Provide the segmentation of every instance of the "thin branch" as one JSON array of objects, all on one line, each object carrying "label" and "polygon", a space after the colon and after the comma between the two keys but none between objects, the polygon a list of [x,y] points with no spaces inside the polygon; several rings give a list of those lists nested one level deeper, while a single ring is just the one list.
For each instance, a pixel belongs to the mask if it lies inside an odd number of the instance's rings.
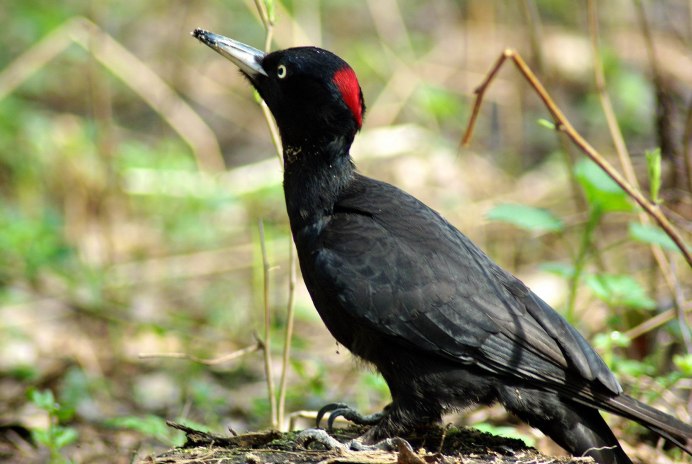
[{"label": "thin branch", "polygon": [[632,187],[612,165],[599,154],[575,129],[553,101],[545,89],[518,53],[511,49],[506,49],[498,59],[486,78],[476,90],[476,98],[469,122],[462,140],[462,146],[468,146],[472,137],[475,124],[485,92],[505,61],[510,59],[527,81],[534,89],[554,119],[557,130],[561,130],[571,139],[574,144],[592,160],[653,218],[673,241],[682,253],[688,264],[692,267],[692,256],[682,237],[675,227],[669,222],[658,206],[650,202],[636,189]]},{"label": "thin branch", "polygon": [[284,424],[287,375],[290,356],[294,317],[295,297],[295,292],[297,277],[295,250],[292,239],[289,244],[289,289],[287,307],[287,318],[284,341],[284,348],[282,362],[282,368],[279,389],[278,416],[278,425],[283,429]]},{"label": "thin branch", "polygon": [[283,166],[283,154],[282,144],[278,128],[271,112],[267,105],[264,101],[260,101],[260,105],[271,136],[272,141],[275,148],[280,165]]},{"label": "thin branch", "polygon": [[163,358],[184,359],[208,366],[212,366],[224,363],[241,357],[248,354],[264,349],[264,344],[255,335],[256,343],[247,347],[231,353],[214,358],[201,358],[187,353],[181,352],[155,353],[141,353],[137,356],[140,359]]},{"label": "thin branch", "polygon": [[[284,429],[285,401],[286,394],[287,376],[293,330],[296,276],[295,250],[291,239],[289,251],[289,292],[287,306],[286,326],[284,336],[284,344],[282,360],[282,368],[279,387],[278,410],[276,404],[276,399],[274,395],[273,379],[269,385],[272,404],[272,423],[275,428]],[[260,105],[275,148],[279,163],[283,168],[283,152],[281,138],[278,128],[269,108],[265,102],[261,100]],[[274,27],[274,21],[267,10],[265,0],[255,0],[255,5],[266,30],[265,45],[264,52],[270,53]],[[267,280],[266,273],[267,265],[264,261],[265,277],[265,303],[266,301],[266,284]],[[263,244],[263,229],[262,222],[260,222],[260,232]],[[271,369],[267,369],[267,378],[271,379]],[[265,306],[265,323],[267,319],[268,310]],[[265,357],[265,365],[268,362]],[[263,258],[265,253],[263,248]]]},{"label": "thin branch", "polygon": [[598,18],[595,0],[588,0],[588,19],[591,42],[594,72],[594,76],[596,89],[611,137],[613,141],[623,171],[627,181],[635,187],[639,188],[638,182],[625,141],[619,126],[612,103],[606,90],[605,74],[598,43],[599,41]]},{"label": "thin branch", "polygon": [[[677,312],[672,308],[664,311],[644,321],[640,324],[623,333],[624,335],[631,339],[637,338],[667,323],[676,318]],[[683,313],[692,312],[692,306],[688,302],[687,309],[683,308]]]},{"label": "thin branch", "polygon": [[264,364],[267,383],[270,406],[272,427],[276,428],[278,426],[277,421],[277,413],[275,392],[272,369],[271,352],[271,314],[269,300],[269,264],[266,251],[264,229],[263,222],[260,220],[258,224],[262,258],[263,274],[263,290],[264,312]]},{"label": "thin branch", "polygon": [[[271,137],[280,165],[283,166],[283,159],[282,154],[283,152],[281,140],[277,125],[266,103],[263,100],[259,102],[270,133]],[[264,49],[265,53],[269,53],[271,49],[271,45],[273,37],[274,27],[274,22],[266,8],[265,0],[254,0],[255,6],[266,31]]]}]

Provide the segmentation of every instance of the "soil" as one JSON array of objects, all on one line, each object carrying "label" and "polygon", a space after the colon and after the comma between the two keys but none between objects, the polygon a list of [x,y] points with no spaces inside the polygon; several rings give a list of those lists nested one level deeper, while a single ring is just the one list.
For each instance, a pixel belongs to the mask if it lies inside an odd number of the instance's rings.
[{"label": "soil", "polygon": [[[595,462],[589,458],[558,458],[542,455],[519,440],[495,436],[472,429],[451,427],[433,427],[422,430],[404,440],[394,439],[395,450],[354,451],[346,449],[328,449],[322,442],[301,439],[300,432],[281,433],[273,430],[226,437],[209,434],[179,424],[169,423],[170,426],[186,432],[187,440],[185,446],[154,456],[149,456],[139,462],[163,464],[237,464],[284,463],[307,464],[317,463],[330,464],[434,464],[460,463],[467,464],[502,463],[513,464],[584,463]],[[343,444],[361,435],[365,430],[360,427],[351,427],[346,429],[337,429],[330,435]]]}]

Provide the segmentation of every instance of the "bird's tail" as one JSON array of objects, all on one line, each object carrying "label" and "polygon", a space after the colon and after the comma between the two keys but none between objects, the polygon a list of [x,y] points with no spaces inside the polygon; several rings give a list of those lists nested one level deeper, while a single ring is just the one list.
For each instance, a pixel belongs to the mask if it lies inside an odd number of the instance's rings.
[{"label": "bird's tail", "polygon": [[609,398],[603,408],[608,411],[638,422],[660,436],[668,440],[692,456],[692,427],[673,417],[643,403],[625,394],[620,395]]}]

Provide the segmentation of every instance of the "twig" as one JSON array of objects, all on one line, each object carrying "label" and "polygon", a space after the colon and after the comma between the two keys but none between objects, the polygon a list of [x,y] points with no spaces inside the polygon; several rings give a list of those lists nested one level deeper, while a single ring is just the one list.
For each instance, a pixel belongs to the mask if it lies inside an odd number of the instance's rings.
[{"label": "twig", "polygon": [[485,92],[505,61],[510,59],[527,81],[534,89],[554,119],[557,130],[561,130],[571,139],[574,144],[592,160],[654,219],[674,242],[685,258],[688,264],[692,267],[692,255],[680,234],[656,205],[650,202],[636,189],[631,186],[608,161],[601,156],[575,129],[553,101],[545,89],[518,53],[511,49],[506,49],[498,59],[486,78],[476,90],[476,97],[469,122],[462,140],[462,146],[468,146],[473,134],[475,124]]},{"label": "twig", "polygon": [[[677,313],[673,308],[671,308],[660,313],[646,320],[640,324],[623,333],[624,335],[631,339],[637,338],[661,326],[674,319]],[[683,308],[683,312],[692,312],[692,308],[689,304],[687,309]]]},{"label": "twig", "polygon": [[[270,133],[271,138],[280,164],[283,166],[282,145],[278,128],[266,103],[263,100],[259,102]],[[266,8],[265,0],[254,0],[255,5],[266,31],[264,49],[265,53],[270,53],[274,27],[274,22]]]},{"label": "twig", "polygon": [[[279,387],[278,409],[275,416],[275,399],[273,391],[273,380],[269,387],[272,398],[272,420],[274,427],[284,430],[285,402],[288,366],[290,357],[290,352],[293,329],[296,277],[295,250],[291,239],[289,251],[289,290],[287,306],[286,326],[284,336],[284,344],[282,360],[282,368]],[[283,166],[283,150],[279,131],[275,121],[266,103],[262,100],[260,105],[272,139],[280,165]],[[274,22],[266,7],[265,0],[255,0],[255,4],[266,31],[264,52],[269,53],[271,49]],[[267,377],[271,376],[271,370],[267,370]],[[262,225],[260,221],[260,230],[262,235]],[[265,283],[268,281],[265,275]]]},{"label": "twig", "polygon": [[183,359],[189,360],[203,365],[212,366],[227,362],[257,351],[264,349],[264,345],[261,340],[259,340],[255,333],[256,342],[255,344],[231,353],[214,358],[200,358],[191,354],[182,352],[154,353],[140,353],[138,356],[139,359],[164,358]]},{"label": "twig", "polygon": [[285,410],[286,384],[293,329],[295,299],[296,277],[297,271],[296,267],[295,250],[291,239],[289,254],[289,290],[287,306],[287,318],[284,341],[284,348],[282,362],[282,368],[279,389],[278,412],[278,422],[279,426],[283,431]]},{"label": "twig", "polygon": [[588,19],[591,42],[593,60],[594,76],[596,89],[611,137],[613,141],[624,175],[628,182],[638,189],[639,187],[638,181],[634,170],[626,144],[618,123],[612,103],[606,90],[606,85],[604,71],[598,44],[599,40],[597,8],[596,10],[595,0],[588,0],[587,4],[588,12]]},{"label": "twig", "polygon": [[264,363],[270,406],[272,427],[276,428],[278,426],[277,419],[277,411],[271,359],[271,314],[269,300],[269,264],[266,251],[263,221],[259,220],[259,231],[263,271],[263,290],[264,312]]},{"label": "twig", "polygon": [[539,12],[534,0],[522,0],[521,2],[522,12],[528,27],[529,41],[531,49],[533,61],[539,72],[543,70],[544,66],[544,62],[543,51],[541,46],[542,40],[542,31]]}]

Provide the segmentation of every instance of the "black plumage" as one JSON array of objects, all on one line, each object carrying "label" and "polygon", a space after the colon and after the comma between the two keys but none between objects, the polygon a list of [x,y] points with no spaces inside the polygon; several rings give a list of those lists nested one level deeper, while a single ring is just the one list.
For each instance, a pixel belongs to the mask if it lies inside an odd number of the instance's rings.
[{"label": "black plumage", "polygon": [[417,426],[439,420],[446,410],[498,401],[519,418],[540,429],[573,454],[592,456],[600,463],[626,463],[630,461],[598,411],[604,410],[635,420],[692,454],[692,427],[627,396],[600,357],[574,328],[519,280],[498,266],[454,226],[414,197],[393,186],[356,173],[348,151],[361,125],[365,107],[355,74],[344,61],[327,51],[312,47],[293,48],[266,55],[236,41],[197,29],[193,35],[236,63],[268,105],[277,121],[284,147],[284,186],[287,210],[304,280],[319,314],[334,337],[357,356],[373,364],[387,381],[393,401],[376,419],[366,438],[371,440],[403,434]]}]

